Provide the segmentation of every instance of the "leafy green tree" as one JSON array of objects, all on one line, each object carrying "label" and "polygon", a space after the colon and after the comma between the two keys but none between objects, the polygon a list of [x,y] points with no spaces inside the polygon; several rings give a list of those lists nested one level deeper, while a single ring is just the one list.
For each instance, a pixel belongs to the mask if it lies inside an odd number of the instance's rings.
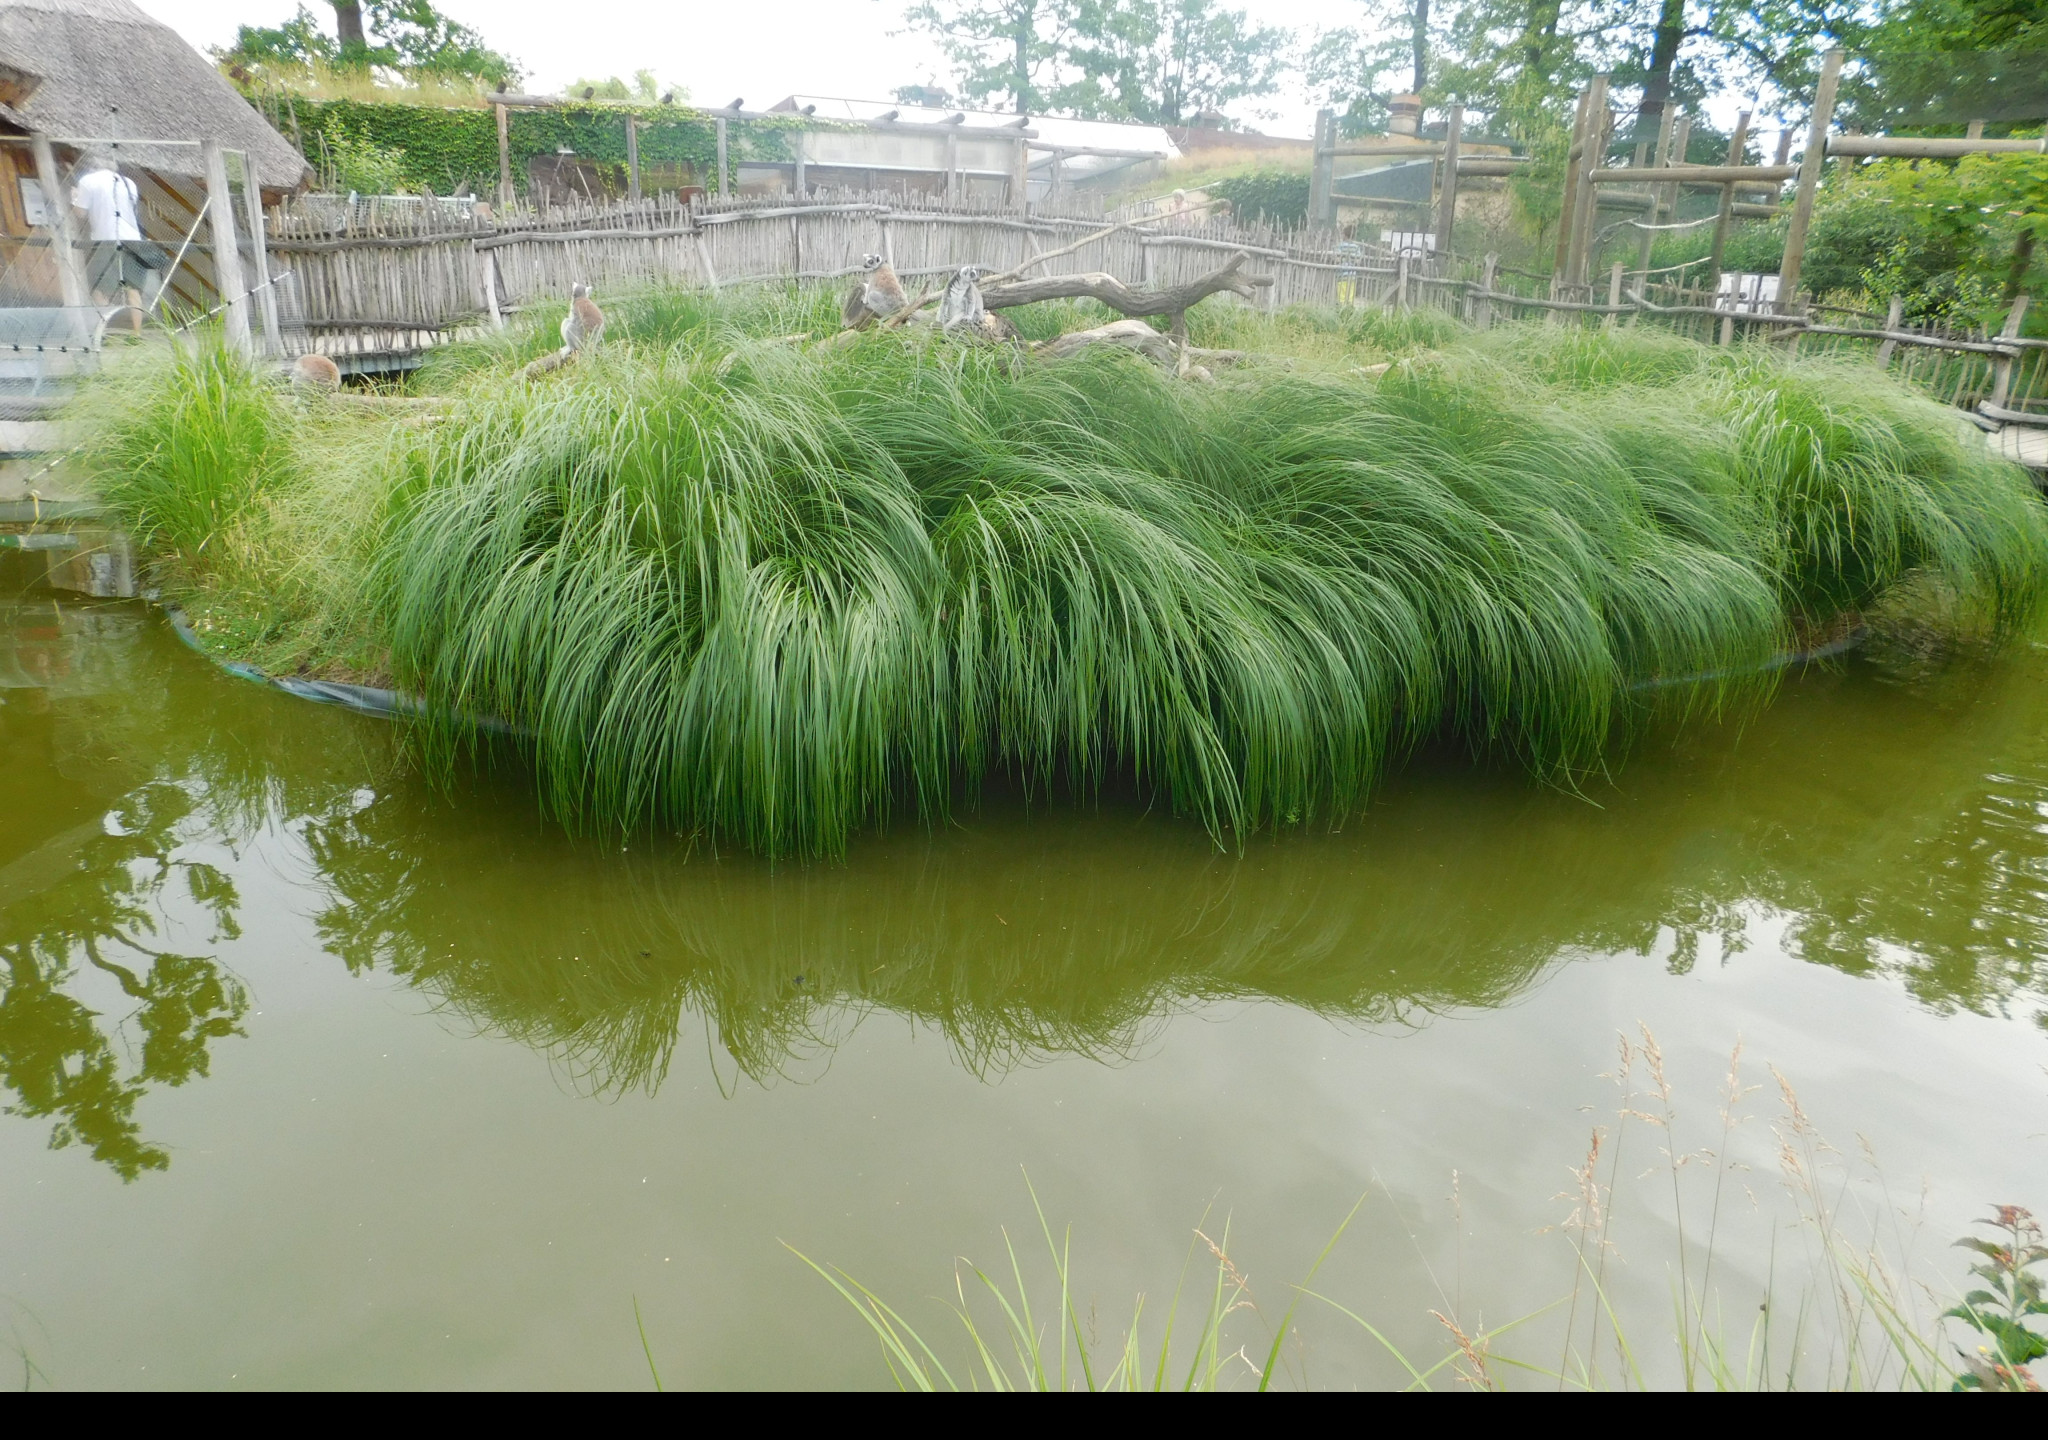
[{"label": "leafy green tree", "polygon": [[571,98],[601,99],[649,104],[657,103],[664,95],[680,100],[687,97],[687,90],[680,86],[671,86],[664,90],[653,69],[642,69],[634,72],[630,81],[624,80],[615,75],[601,79],[579,78],[566,87],[564,93]]},{"label": "leafy green tree", "polygon": [[314,67],[396,70],[410,78],[475,79],[501,89],[516,84],[522,75],[516,63],[488,46],[479,33],[446,17],[428,0],[369,0],[368,4],[333,1],[337,31],[331,38],[304,4],[283,25],[274,27],[241,26],[233,45],[216,56],[222,63],[260,70],[304,71]]},{"label": "leafy green tree", "polygon": [[1291,33],[1253,21],[1244,10],[1228,9],[1213,0],[923,0],[905,12],[911,28],[934,36],[955,69],[954,92],[965,102],[998,100],[1018,113],[1045,112],[1173,124],[1220,112],[1235,101],[1275,94],[1291,64]]},{"label": "leafy green tree", "polygon": [[1061,63],[1073,43],[1075,18],[1084,0],[921,0],[905,13],[910,28],[933,36],[957,74],[955,88],[963,103],[1000,99],[1005,107],[1021,114],[1049,109]]},{"label": "leafy green tree", "polygon": [[1080,77],[1060,93],[1061,107],[1083,115],[1179,125],[1200,117],[1218,119],[1232,102],[1275,94],[1292,63],[1292,33],[1253,21],[1245,10],[1225,9],[1214,0],[1090,0],[1076,14],[1071,62]]}]

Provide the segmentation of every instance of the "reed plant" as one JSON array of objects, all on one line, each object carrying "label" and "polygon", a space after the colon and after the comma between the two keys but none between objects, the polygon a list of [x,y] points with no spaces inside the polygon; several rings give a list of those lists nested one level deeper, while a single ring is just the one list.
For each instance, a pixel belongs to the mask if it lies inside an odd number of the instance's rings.
[{"label": "reed plant", "polygon": [[1402,364],[1383,377],[1253,362],[1215,385],[1187,384],[1127,354],[1095,354],[1048,366],[887,332],[821,350],[746,335],[806,318],[791,300],[739,317],[709,300],[671,306],[656,343],[620,347],[547,388],[472,384],[451,421],[423,434],[404,458],[377,584],[396,669],[449,713],[501,715],[527,731],[550,807],[580,824],[662,823],[778,853],[837,852],[854,830],[905,811],[933,819],[995,771],[1039,794],[1088,793],[1121,776],[1219,836],[1349,814],[1409,746],[1438,734],[1567,782],[1658,715],[1732,714],[1763,700],[1792,621],[1861,605],[1916,568],[1936,567],[1958,593],[2012,618],[2039,599],[2048,527],[2017,473],[1970,455],[1947,416],[1859,373],[1751,354],[1725,361],[1686,341],[1525,331]]},{"label": "reed plant", "polygon": [[[1127,784],[1227,841],[1257,828],[1341,819],[1413,745],[1440,737],[1569,785],[1660,720],[1741,713],[1765,700],[1792,638],[1932,574],[1957,613],[2006,630],[2037,607],[2048,572],[2048,521],[2021,474],[1966,442],[1950,413],[1868,371],[1752,347],[1728,353],[1653,332],[1526,325],[1477,334],[1442,316],[1199,310],[1193,338],[1249,352],[1210,383],[1185,381],[1129,353],[1097,351],[1052,364],[897,330],[805,344],[837,328],[837,289],[787,286],[615,296],[605,348],[536,381],[515,372],[552,346],[549,321],[443,355],[418,384],[445,397],[435,415],[349,427],[333,408],[295,400],[213,343],[141,366],[111,386],[91,456],[105,492],[149,540],[234,582],[235,606],[289,611],[253,627],[316,669],[326,611],[345,610],[360,666],[423,691],[437,717],[419,732],[429,764],[442,771],[478,736],[460,717],[493,717],[520,734],[550,811],[582,827],[664,826],[779,854],[837,853],[857,829],[907,814],[934,820],[999,774],[1040,798]],[[1097,318],[1088,304],[1058,302],[1019,313],[1020,329],[1053,333]]]},{"label": "reed plant", "polygon": [[102,498],[123,515],[137,539],[189,560],[198,557],[262,495],[290,478],[295,460],[293,428],[283,392],[223,341],[216,327],[182,342],[142,348],[122,356],[117,372],[85,395],[77,418],[85,439],[80,455]]},{"label": "reed plant", "polygon": [[[1989,1222],[2000,1238],[1957,1240],[1987,1261],[1971,1271],[1990,1284],[1939,1315],[1925,1302],[1936,1286],[1911,1280],[1914,1216],[1897,1210],[1873,1161],[1854,1174],[1806,1114],[1790,1082],[1772,1070],[1780,1105],[1769,1132],[1787,1215],[1769,1214],[1770,1262],[1758,1293],[1741,1273],[1735,1191],[1754,1209],[1740,1138],[1752,1092],[1735,1047],[1716,1112],[1699,1131],[1685,1125],[1654,1034],[1619,1036],[1619,1102],[1611,1121],[1597,1126],[1565,1200],[1571,1211],[1550,1231],[1569,1251],[1574,1281],[1565,1295],[1492,1327],[1469,1318],[1449,1295],[1429,1315],[1442,1342],[1426,1355],[1408,1354],[1389,1335],[1396,1327],[1316,1288],[1316,1277],[1375,1196],[1360,1197],[1275,1315],[1262,1310],[1229,1251],[1229,1223],[1211,1240],[1206,1216],[1197,1226],[1163,1315],[1148,1318],[1143,1294],[1107,1345],[1081,1317],[1085,1286],[1071,1266],[1071,1229],[1056,1234],[1032,1190],[1032,1207],[1048,1263],[1031,1275],[1007,1229],[1001,1279],[964,1260],[956,1262],[947,1340],[845,1270],[792,1251],[853,1308],[877,1340],[893,1381],[906,1389],[1270,1389],[1291,1379],[1282,1360],[1305,1302],[1333,1317],[1410,1389],[1938,1390],[2035,1388],[2029,1362],[2048,1352],[2036,1318],[2048,1313],[2034,1267],[2048,1262],[2038,1226],[2021,1206],[1996,1206]],[[1621,1301],[1615,1188],[1642,1165],[1646,1142],[1658,1155],[1634,1182],[1669,1196],[1658,1217],[1673,1238],[1663,1259],[1674,1280],[1668,1331]]]}]

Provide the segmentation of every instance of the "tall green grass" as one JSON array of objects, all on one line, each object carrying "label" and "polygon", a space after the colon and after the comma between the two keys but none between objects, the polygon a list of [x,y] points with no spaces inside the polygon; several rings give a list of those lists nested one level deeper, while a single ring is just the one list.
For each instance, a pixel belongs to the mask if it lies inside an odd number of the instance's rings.
[{"label": "tall green grass", "polygon": [[[432,414],[302,404],[213,344],[143,364],[104,387],[90,455],[106,494],[148,539],[193,561],[237,607],[293,610],[249,628],[307,666],[341,606],[350,653],[426,693],[440,715],[497,716],[524,734],[550,810],[583,826],[655,823],[778,853],[834,853],[856,829],[906,813],[933,819],[998,773],[1040,797],[1128,785],[1222,837],[1350,814],[1407,749],[1439,736],[1569,784],[1647,723],[1758,705],[1792,636],[1931,576],[1953,611],[2008,628],[2035,608],[2048,575],[2048,520],[2022,477],[1961,434],[1953,414],[1868,371],[1755,348],[1721,351],[1657,333],[1514,325],[1478,335],[1442,316],[1198,310],[1194,339],[1253,353],[1210,383],[1188,382],[1121,351],[1050,363],[896,331],[807,346],[837,325],[834,290],[762,286],[719,296],[674,291],[616,297],[604,350],[534,383],[513,373],[549,343],[547,326],[448,351],[419,383],[448,397]],[[1089,306],[1059,302],[1021,314],[1021,329],[1052,333],[1097,319]],[[437,765],[471,738],[438,720],[422,736]],[[1351,361],[1397,357],[1382,377]]]},{"label": "tall green grass", "polygon": [[1408,361],[1383,378],[1253,363],[1212,385],[1184,383],[1129,355],[1099,353],[1052,366],[885,333],[826,350],[752,340],[708,299],[653,346],[617,348],[549,387],[470,386],[455,415],[406,452],[377,582],[397,669],[449,712],[498,714],[527,729],[550,807],[585,824],[662,823],[777,852],[830,852],[900,810],[932,818],[994,771],[1047,795],[1124,778],[1219,836],[1352,812],[1393,758],[1436,734],[1567,780],[1656,713],[1723,713],[1764,699],[1791,621],[1864,605],[1906,574],[1931,567],[1975,607],[2009,622],[2035,605],[2048,569],[2048,524],[2019,474],[1971,451],[1948,414],[1860,371],[1748,352],[1731,359],[1671,338],[1525,328]]},{"label": "tall green grass", "polygon": [[89,393],[78,417],[85,437],[81,457],[103,498],[123,514],[140,540],[190,558],[198,556],[262,494],[289,477],[294,459],[292,419],[283,392],[225,344],[216,330],[183,343],[137,353],[123,360],[120,372]]}]

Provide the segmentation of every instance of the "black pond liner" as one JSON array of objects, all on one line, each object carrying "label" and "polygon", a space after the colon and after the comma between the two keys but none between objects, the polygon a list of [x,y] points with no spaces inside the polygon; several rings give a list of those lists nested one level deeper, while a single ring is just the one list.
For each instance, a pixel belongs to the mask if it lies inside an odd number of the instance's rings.
[{"label": "black pond liner", "polygon": [[[427,703],[420,697],[392,689],[272,675],[246,663],[223,659],[211,652],[197,636],[182,608],[170,602],[161,606],[181,641],[225,672],[305,700],[340,706],[363,714],[392,719],[417,719],[429,713]],[[1839,656],[1860,646],[1870,637],[1868,627],[1859,625],[1843,636],[1814,647],[1784,653],[1753,667],[1648,679],[1631,684],[1629,693],[1640,693],[1798,667]],[[472,727],[505,735],[526,735],[531,732],[496,717],[460,717]]]},{"label": "black pond liner", "polygon": [[[420,697],[396,690],[339,682],[275,676],[246,663],[224,659],[208,649],[195,632],[181,606],[165,602],[161,606],[180,641],[226,673],[309,701],[340,706],[362,714],[389,719],[419,719],[430,713],[426,702]],[[500,734],[517,735],[528,733],[500,718],[463,716],[462,721],[474,728]]]}]

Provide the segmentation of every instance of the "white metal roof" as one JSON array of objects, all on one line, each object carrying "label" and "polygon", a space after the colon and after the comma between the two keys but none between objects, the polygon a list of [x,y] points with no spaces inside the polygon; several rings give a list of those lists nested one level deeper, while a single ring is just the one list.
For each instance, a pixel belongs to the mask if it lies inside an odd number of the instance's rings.
[{"label": "white metal roof", "polygon": [[[1181,153],[1164,127],[1046,115],[1031,115],[1028,126],[1038,134],[1034,144],[1162,152],[1171,159]],[[1001,127],[1014,123],[1019,117],[1014,113],[923,107],[887,101],[795,93],[776,108],[815,106],[816,118],[831,120],[871,120],[892,113],[902,122],[938,124],[964,112],[967,126]],[[1069,175],[1078,179],[1093,170],[1115,167],[1122,162],[1104,157],[1076,157],[1063,163]]]}]

